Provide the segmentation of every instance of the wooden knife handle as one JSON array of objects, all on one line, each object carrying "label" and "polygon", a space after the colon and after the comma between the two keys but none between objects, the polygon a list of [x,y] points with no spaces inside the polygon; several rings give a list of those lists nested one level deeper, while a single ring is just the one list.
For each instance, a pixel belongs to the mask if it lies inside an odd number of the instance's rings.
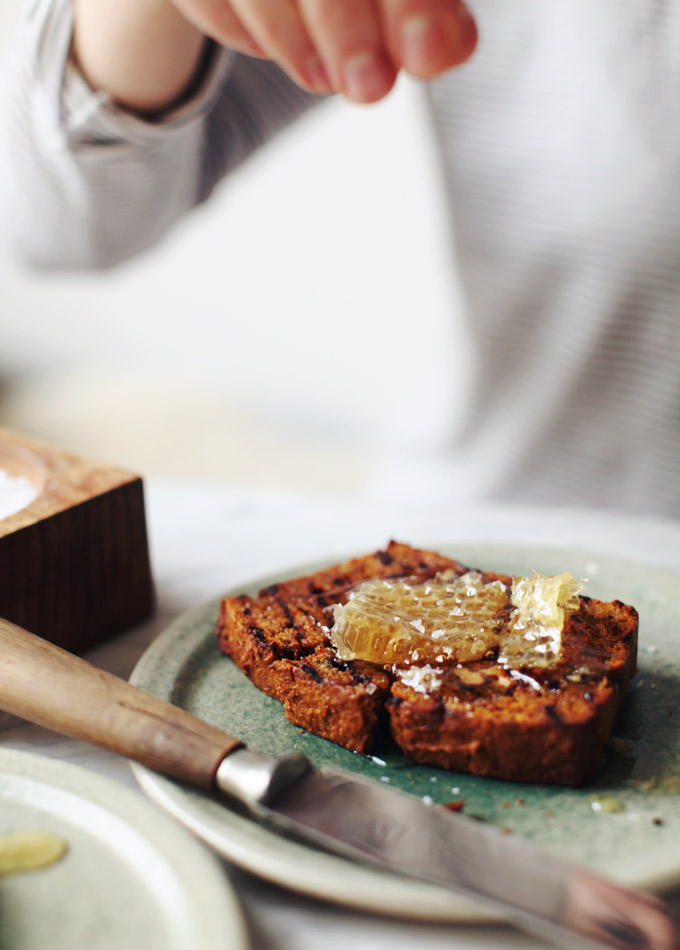
[{"label": "wooden knife handle", "polygon": [[181,709],[168,703],[85,661],[5,620],[0,618],[0,709],[60,733],[97,745],[159,771],[204,789],[213,789],[215,773],[222,759],[243,743]]}]

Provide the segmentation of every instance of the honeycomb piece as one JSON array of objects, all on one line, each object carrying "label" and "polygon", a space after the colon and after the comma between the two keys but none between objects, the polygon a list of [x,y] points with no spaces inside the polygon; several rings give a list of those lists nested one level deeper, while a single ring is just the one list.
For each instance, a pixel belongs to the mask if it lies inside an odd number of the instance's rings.
[{"label": "honeycomb piece", "polygon": [[331,639],[341,659],[393,664],[465,663],[480,659],[498,649],[498,663],[509,668],[525,666],[545,667],[558,660],[565,617],[578,607],[581,584],[569,574],[546,576],[535,574],[529,578],[514,578],[511,589],[498,579],[486,584],[481,574],[473,570],[461,575],[448,570],[425,582],[412,582],[407,579],[378,579],[361,583],[351,592],[347,603],[335,606]]},{"label": "honeycomb piece", "polygon": [[342,659],[359,659],[386,664],[442,662],[446,660],[465,662],[481,658],[498,644],[499,629],[504,621],[504,609],[510,604],[510,591],[500,580],[485,585],[479,572],[471,572],[461,575],[445,572],[426,582],[412,583],[407,580],[371,580],[360,585],[351,593],[347,604],[335,606],[331,638]]},{"label": "honeycomb piece", "polygon": [[565,619],[579,607],[579,596],[583,588],[583,582],[577,580],[569,573],[547,576],[534,573],[531,577],[513,579],[511,602],[515,609],[511,615],[508,633],[502,642],[498,660],[503,665],[512,667],[520,665],[549,666],[558,659],[561,646],[561,637]]}]

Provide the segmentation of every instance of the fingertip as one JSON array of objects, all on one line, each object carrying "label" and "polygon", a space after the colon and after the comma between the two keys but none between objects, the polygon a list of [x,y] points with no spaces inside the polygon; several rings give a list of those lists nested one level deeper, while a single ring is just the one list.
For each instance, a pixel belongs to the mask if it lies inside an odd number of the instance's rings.
[{"label": "fingertip", "polygon": [[343,64],[341,70],[341,86],[343,94],[351,101],[361,104],[367,104],[376,102],[385,97],[393,87],[396,80],[396,69],[382,56],[371,51],[350,56]]},{"label": "fingertip", "polygon": [[478,40],[478,29],[474,19],[466,7],[461,5],[456,17],[443,21],[425,13],[414,13],[405,20],[401,28],[401,62],[406,71],[415,77],[425,79],[433,77],[446,70],[462,64],[470,58],[476,48]]},{"label": "fingertip", "polygon": [[461,5],[461,10],[459,16],[460,31],[459,38],[459,48],[460,58],[457,65],[461,64],[467,61],[476,50],[479,40],[479,32],[477,22],[467,7]]},{"label": "fingertip", "polygon": [[318,55],[312,54],[307,61],[300,73],[300,78],[304,86],[310,91],[316,94],[323,95],[327,95],[331,94],[335,91],[325,66]]}]

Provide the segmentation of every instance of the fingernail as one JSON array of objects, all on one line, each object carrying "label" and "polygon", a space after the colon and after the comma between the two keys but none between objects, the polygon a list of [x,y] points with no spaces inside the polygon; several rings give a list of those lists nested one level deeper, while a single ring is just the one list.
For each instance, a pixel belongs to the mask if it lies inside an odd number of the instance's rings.
[{"label": "fingernail", "polygon": [[402,44],[402,56],[405,67],[411,72],[418,74],[429,71],[431,64],[433,44],[437,45],[439,41],[439,33],[430,16],[419,14],[409,18],[403,23],[401,36]]},{"label": "fingernail", "polygon": [[475,21],[471,11],[464,2],[458,2],[458,19],[467,29],[470,25],[474,25]]},{"label": "fingernail", "polygon": [[460,28],[461,40],[461,46],[466,52],[475,47],[478,37],[478,30],[477,23],[473,15],[469,9],[464,3],[459,3],[459,9],[458,20]]},{"label": "fingernail", "polygon": [[244,53],[261,58],[265,58],[266,54],[264,49],[253,41],[243,41],[243,49]]},{"label": "fingernail", "polygon": [[360,53],[351,57],[344,62],[342,69],[342,80],[343,90],[349,99],[359,102],[370,102],[380,98],[386,94],[394,81],[388,66],[383,60],[372,53]]},{"label": "fingernail", "polygon": [[471,55],[477,40],[477,28],[474,18],[466,6],[460,2],[456,19],[446,25],[436,21],[426,14],[417,14],[407,19],[402,26],[402,63],[408,71],[416,76],[427,78],[437,74],[443,69],[462,63]]},{"label": "fingernail", "polygon": [[318,92],[323,92],[327,93],[332,91],[332,86],[323,62],[317,57],[313,57],[306,63],[305,74],[305,78],[310,88]]}]

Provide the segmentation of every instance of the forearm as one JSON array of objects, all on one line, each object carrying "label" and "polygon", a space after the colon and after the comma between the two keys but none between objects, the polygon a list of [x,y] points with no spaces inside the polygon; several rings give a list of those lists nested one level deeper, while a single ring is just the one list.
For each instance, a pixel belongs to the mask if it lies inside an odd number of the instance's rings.
[{"label": "forearm", "polygon": [[160,112],[180,100],[195,74],[204,44],[204,35],[184,18],[169,0],[74,0],[74,54],[83,73],[92,87],[106,92],[123,107],[142,113]]}]

